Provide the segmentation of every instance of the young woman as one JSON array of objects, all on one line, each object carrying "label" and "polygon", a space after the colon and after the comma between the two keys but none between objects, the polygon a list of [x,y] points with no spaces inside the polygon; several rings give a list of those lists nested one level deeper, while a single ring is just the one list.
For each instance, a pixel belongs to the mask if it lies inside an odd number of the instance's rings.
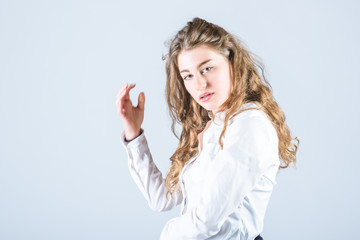
[{"label": "young woman", "polygon": [[116,105],[124,127],[122,141],[127,151],[131,175],[152,209],[156,211],[166,211],[181,203],[181,215],[167,222],[161,234],[161,240],[208,239],[262,239],[259,235],[263,229],[264,216],[279,168],[285,168],[295,164],[298,140],[292,137],[285,121],[285,116],[273,97],[270,86],[264,77],[262,66],[243,45],[237,38],[218,26],[199,18],[195,18],[181,29],[171,41],[168,54],[165,56],[167,77],[166,92],[170,115],[173,120],[172,131],[177,121],[182,125],[182,131],[179,137],[179,144],[171,159],[171,167],[165,179],[154,163],[141,125],[143,121],[145,97],[143,92],[139,94],[137,107],[133,106],[129,97],[129,91],[136,86],[127,84],[121,88],[117,96]]}]

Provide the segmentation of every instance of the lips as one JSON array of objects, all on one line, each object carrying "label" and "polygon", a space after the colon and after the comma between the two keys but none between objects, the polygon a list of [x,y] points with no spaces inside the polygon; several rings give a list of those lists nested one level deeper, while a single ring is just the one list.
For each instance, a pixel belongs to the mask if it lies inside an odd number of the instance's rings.
[{"label": "lips", "polygon": [[201,94],[199,98],[200,101],[204,102],[209,100],[214,94],[213,92],[211,93],[212,92],[208,92]]}]

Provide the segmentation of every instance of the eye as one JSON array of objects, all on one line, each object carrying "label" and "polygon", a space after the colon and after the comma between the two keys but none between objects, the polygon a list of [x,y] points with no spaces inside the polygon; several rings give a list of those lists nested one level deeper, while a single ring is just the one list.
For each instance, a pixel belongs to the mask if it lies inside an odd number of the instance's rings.
[{"label": "eye", "polygon": [[182,79],[187,80],[189,79],[193,76],[191,74],[187,75]]},{"label": "eye", "polygon": [[205,73],[212,70],[214,68],[212,67],[207,67],[205,68],[200,72]]}]

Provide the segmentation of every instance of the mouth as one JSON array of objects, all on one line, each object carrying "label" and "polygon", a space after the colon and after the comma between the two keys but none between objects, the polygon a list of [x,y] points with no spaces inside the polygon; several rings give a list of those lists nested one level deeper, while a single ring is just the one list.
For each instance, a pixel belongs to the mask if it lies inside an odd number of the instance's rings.
[{"label": "mouth", "polygon": [[212,92],[213,93],[207,92],[205,93],[201,95],[200,95],[199,99],[201,102],[205,102],[211,99],[211,97],[215,94]]}]

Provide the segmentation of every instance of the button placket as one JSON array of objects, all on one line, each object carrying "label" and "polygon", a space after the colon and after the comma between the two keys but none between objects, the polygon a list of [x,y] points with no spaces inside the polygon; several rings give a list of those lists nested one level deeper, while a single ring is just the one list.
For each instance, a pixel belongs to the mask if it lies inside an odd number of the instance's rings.
[{"label": "button placket", "polygon": [[181,215],[183,215],[185,210],[186,210],[187,198],[186,193],[185,186],[183,178],[183,175],[185,171],[188,166],[189,165],[197,159],[200,154],[197,154],[194,158],[189,161],[183,168],[180,174],[179,178],[180,182],[180,186],[183,194],[183,200],[182,204]]}]

